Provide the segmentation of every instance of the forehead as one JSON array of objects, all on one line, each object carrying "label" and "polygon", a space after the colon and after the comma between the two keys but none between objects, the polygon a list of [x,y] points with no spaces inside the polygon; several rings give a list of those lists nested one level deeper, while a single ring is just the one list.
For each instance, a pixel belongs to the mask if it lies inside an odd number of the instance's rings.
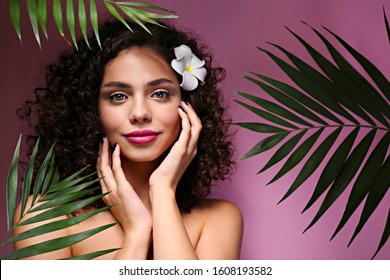
[{"label": "forehead", "polygon": [[166,62],[162,56],[152,49],[148,47],[135,47],[121,51],[114,59],[109,61],[105,67],[103,81],[114,79],[143,79],[168,78],[174,81],[177,81],[177,77],[170,64]]}]

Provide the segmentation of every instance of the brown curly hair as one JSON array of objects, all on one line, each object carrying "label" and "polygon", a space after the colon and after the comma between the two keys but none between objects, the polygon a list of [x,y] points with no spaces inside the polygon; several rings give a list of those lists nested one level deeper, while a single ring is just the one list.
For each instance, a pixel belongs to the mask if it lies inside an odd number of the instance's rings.
[{"label": "brown curly hair", "polygon": [[[174,57],[174,48],[182,44],[189,46],[195,55],[205,61],[205,67],[208,73],[204,84],[200,85],[195,91],[187,92],[182,89],[182,97],[193,106],[202,122],[202,129],[198,143],[198,152],[179,182],[176,197],[179,208],[184,211],[188,211],[196,205],[198,201],[209,194],[213,180],[225,180],[233,170],[233,164],[232,157],[234,150],[229,132],[231,120],[225,116],[225,108],[221,105],[222,98],[217,85],[225,76],[225,69],[218,67],[212,67],[212,55],[208,47],[204,44],[199,43],[199,38],[191,32],[181,32],[172,26],[165,28],[155,25],[146,25],[153,35],[148,34],[143,28],[136,24],[128,22],[132,32],[120,22],[111,19],[101,26],[99,30],[101,48],[91,34],[89,41],[90,48],[83,39],[78,41],[78,50],[71,49],[61,54],[57,61],[47,66],[46,75],[46,87],[35,88],[35,100],[26,102],[18,111],[20,117],[27,120],[34,129],[34,134],[29,137],[33,140],[31,144],[40,138],[40,147],[37,159],[41,162],[51,146],[55,143],[54,149],[56,160],[61,178],[65,178],[89,164],[88,171],[94,172],[102,129],[99,118],[97,102],[101,83],[106,64],[113,59],[123,50],[135,47],[150,47],[162,56],[169,65]],[[178,76],[179,82],[182,77]]]}]

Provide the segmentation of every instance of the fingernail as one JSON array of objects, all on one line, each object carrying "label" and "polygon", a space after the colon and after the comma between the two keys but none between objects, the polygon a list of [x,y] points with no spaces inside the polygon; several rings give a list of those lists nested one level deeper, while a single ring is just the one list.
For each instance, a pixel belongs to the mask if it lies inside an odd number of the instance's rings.
[{"label": "fingernail", "polygon": [[181,99],[186,105],[190,105],[189,104],[185,97],[183,95]]},{"label": "fingernail", "polygon": [[184,108],[183,110],[182,106],[179,105],[178,108],[184,112]]},{"label": "fingernail", "polygon": [[117,146],[116,142],[113,147],[113,152],[116,150]]}]

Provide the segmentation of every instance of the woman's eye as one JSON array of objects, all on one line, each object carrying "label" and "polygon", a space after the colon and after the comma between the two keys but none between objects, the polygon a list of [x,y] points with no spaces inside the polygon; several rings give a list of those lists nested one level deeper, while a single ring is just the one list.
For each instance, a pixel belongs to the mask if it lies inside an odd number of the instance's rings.
[{"label": "woman's eye", "polygon": [[155,98],[160,99],[167,98],[169,97],[169,93],[167,91],[159,90],[154,92],[153,91],[152,97]]},{"label": "woman's eye", "polygon": [[121,102],[127,99],[127,96],[125,94],[119,93],[115,93],[111,95],[110,94],[110,99],[116,102]]}]

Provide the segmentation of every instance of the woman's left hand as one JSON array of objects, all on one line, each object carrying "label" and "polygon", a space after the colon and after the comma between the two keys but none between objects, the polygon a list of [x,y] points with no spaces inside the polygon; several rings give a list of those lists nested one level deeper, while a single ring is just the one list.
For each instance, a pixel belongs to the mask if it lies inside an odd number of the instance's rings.
[{"label": "woman's left hand", "polygon": [[176,143],[172,147],[169,153],[157,169],[152,174],[149,180],[150,187],[152,188],[156,186],[170,186],[175,192],[178,182],[197,152],[197,145],[202,126],[201,122],[194,109],[189,105],[182,101],[181,105],[178,109],[181,120],[182,130]]}]

